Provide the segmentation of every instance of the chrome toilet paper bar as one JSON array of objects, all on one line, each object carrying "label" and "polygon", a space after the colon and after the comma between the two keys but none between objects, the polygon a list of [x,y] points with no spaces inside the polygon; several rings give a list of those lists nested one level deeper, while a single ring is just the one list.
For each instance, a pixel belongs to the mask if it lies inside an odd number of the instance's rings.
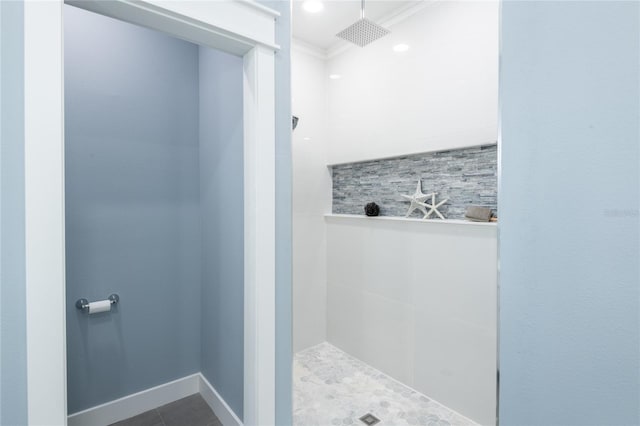
[{"label": "chrome toilet paper bar", "polygon": [[[83,310],[87,310],[88,312],[90,303],[87,299],[83,298],[80,298],[82,299],[78,299],[75,305],[77,309]],[[119,301],[119,295],[114,293],[109,296],[107,300],[109,301],[111,305],[117,304]]]}]

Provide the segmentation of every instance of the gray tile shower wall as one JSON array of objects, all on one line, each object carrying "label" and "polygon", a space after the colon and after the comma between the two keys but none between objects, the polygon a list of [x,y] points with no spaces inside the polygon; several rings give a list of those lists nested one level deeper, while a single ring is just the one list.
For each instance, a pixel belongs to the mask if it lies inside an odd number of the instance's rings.
[{"label": "gray tile shower wall", "polygon": [[[439,209],[447,219],[463,219],[467,207],[471,205],[491,208],[496,214],[497,204],[497,148],[495,144],[483,146],[405,156],[401,157],[332,166],[333,198],[332,213],[337,214],[364,214],[364,206],[371,201],[380,205],[380,216],[405,216],[410,203],[399,194],[414,194],[418,179],[422,179],[422,189],[424,193],[437,192],[436,202],[445,199],[450,200]],[[412,217],[421,218],[423,213],[414,210]]]}]

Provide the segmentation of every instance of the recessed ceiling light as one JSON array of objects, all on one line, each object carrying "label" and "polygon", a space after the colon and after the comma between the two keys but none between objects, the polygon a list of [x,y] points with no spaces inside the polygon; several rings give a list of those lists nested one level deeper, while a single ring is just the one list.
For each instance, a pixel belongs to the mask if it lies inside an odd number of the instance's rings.
[{"label": "recessed ceiling light", "polygon": [[330,74],[329,77],[330,79],[335,80],[340,79],[342,76],[339,74]]},{"label": "recessed ceiling light", "polygon": [[303,140],[307,141],[311,140],[311,137],[304,137]]},{"label": "recessed ceiling light", "polygon": [[322,1],[318,0],[307,0],[303,2],[302,7],[304,10],[310,13],[316,13],[322,11],[324,7]]},{"label": "recessed ceiling light", "polygon": [[405,52],[409,50],[409,45],[405,44],[398,44],[392,47],[395,52]]}]

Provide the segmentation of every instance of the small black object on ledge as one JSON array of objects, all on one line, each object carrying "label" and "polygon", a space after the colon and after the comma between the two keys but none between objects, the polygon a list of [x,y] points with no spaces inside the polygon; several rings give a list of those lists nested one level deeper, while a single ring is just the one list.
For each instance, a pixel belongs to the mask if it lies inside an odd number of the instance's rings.
[{"label": "small black object on ledge", "polygon": [[364,207],[365,213],[368,216],[378,216],[380,211],[380,210],[379,206],[375,203],[374,202],[370,202]]}]

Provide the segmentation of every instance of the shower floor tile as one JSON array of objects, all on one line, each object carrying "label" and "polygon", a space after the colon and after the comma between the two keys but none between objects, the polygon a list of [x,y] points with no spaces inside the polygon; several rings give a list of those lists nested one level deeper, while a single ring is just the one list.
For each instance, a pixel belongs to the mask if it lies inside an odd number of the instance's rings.
[{"label": "shower floor tile", "polygon": [[294,356],[293,422],[295,426],[328,426],[347,425],[362,426],[366,424],[359,419],[370,413],[381,421],[376,425],[476,426],[475,423],[425,396],[401,384],[393,379],[325,342],[300,352]]},{"label": "shower floor tile", "polygon": [[111,426],[222,426],[222,424],[200,394],[195,394],[156,408],[135,416],[110,425]]}]

